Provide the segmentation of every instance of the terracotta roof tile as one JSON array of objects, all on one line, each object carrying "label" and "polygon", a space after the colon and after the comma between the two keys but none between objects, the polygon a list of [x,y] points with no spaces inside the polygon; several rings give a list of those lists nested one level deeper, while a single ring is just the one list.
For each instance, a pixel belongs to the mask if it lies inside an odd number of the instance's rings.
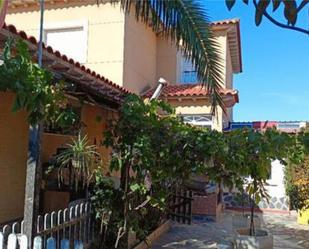
[{"label": "terracotta roof tile", "polygon": [[239,19],[235,18],[233,19],[228,19],[222,20],[211,22],[211,24],[212,26],[219,25],[236,24],[239,23]]},{"label": "terracotta roof tile", "polygon": [[[160,95],[161,97],[166,98],[189,97],[205,97],[209,96],[209,92],[206,87],[205,87],[201,84],[176,84],[172,85],[165,85]],[[222,95],[223,99],[227,97],[232,97],[233,101],[232,102],[234,103],[227,102],[229,107],[239,102],[238,94],[238,90],[227,89],[223,89],[223,88],[219,91]],[[155,90],[155,88],[150,90],[142,95],[146,98],[150,98],[153,94]]]}]

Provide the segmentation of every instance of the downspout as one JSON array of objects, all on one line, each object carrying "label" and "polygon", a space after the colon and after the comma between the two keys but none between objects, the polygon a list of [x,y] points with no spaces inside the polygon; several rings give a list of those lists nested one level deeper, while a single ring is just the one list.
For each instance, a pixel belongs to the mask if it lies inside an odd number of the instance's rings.
[{"label": "downspout", "polygon": [[149,101],[155,100],[158,99],[161,94],[163,89],[168,83],[164,78],[159,78],[158,83],[158,85],[156,89],[151,97]]}]

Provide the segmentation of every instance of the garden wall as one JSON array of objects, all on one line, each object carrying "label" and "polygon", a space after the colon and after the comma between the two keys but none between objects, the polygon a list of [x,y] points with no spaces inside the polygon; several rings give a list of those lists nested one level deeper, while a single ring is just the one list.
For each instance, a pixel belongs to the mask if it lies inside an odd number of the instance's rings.
[{"label": "garden wall", "polygon": [[27,157],[28,139],[29,126],[27,120],[26,112],[20,111],[16,113],[12,113],[12,106],[15,98],[14,94],[5,92],[0,92],[0,179],[1,183],[0,192],[0,223],[19,218],[23,216],[26,172]]},{"label": "garden wall", "polygon": [[[269,202],[262,200],[258,205],[259,208],[263,210],[270,210],[289,211],[289,206],[288,197],[286,196],[284,182],[284,165],[277,160],[272,162],[271,173],[270,178],[267,180],[267,184],[266,188],[270,197]],[[244,199],[241,194],[236,191],[228,192],[226,191],[223,195],[223,200],[226,207],[241,208],[244,206],[246,208],[250,207],[249,200],[248,196],[244,196]]]}]

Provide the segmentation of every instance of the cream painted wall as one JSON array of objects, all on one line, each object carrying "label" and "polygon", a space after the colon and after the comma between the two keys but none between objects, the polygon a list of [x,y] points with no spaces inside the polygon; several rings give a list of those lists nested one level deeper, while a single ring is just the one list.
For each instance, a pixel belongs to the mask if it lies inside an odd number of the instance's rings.
[{"label": "cream painted wall", "polygon": [[[177,99],[169,99],[167,100],[169,104],[175,108],[176,114],[180,115],[183,114],[210,114],[211,112],[211,105],[210,107],[209,102],[206,98],[196,99],[194,100],[190,98],[186,99],[181,99],[181,101]],[[222,110],[221,108],[217,108],[216,112],[217,114],[213,121],[213,128],[219,131],[222,131],[222,119],[223,115]]]},{"label": "cream painted wall", "polygon": [[0,223],[18,218],[23,217],[26,171],[27,159],[28,137],[29,125],[28,127],[27,116],[23,110],[16,113],[12,113],[12,105],[14,101],[14,96],[12,93],[0,92],[0,172],[0,179],[1,183],[0,192]]},{"label": "cream painted wall", "polygon": [[226,48],[227,46],[226,53],[225,70],[225,76],[226,88],[231,89],[233,89],[233,72],[231,56],[228,42],[226,42]]},{"label": "cream painted wall", "polygon": [[222,112],[223,116],[223,125],[222,123],[223,128],[229,127],[228,126],[230,121],[231,123],[233,120],[233,108],[227,108],[226,113]]},{"label": "cream painted wall", "polygon": [[[226,51],[225,70],[225,80],[226,88],[229,89],[233,89],[233,72],[231,56],[228,42],[226,42]],[[233,120],[233,108],[227,108],[226,114],[224,114],[223,120],[223,124],[224,128],[228,126],[229,122],[232,122]]]},{"label": "cream painted wall", "polygon": [[[220,46],[221,56],[221,62],[225,69],[223,73],[224,86],[222,87],[231,88],[232,86],[233,78],[233,74],[231,60],[227,40],[227,32],[224,30],[215,30],[215,36]],[[163,72],[162,75],[166,75],[171,78],[175,77],[175,81],[169,81],[172,83],[179,82],[180,70],[180,63],[181,57],[175,48],[169,51],[168,44],[162,42],[164,41],[159,41],[163,44],[157,43],[163,53],[171,53],[167,58],[161,57],[163,62],[164,58],[169,60],[162,64],[162,66],[157,66],[158,73],[160,68]],[[189,114],[205,114],[210,113],[211,108],[207,103],[207,99],[201,100],[197,100],[193,101],[192,99],[184,100],[183,98],[181,102],[177,100],[170,100],[169,98],[168,102],[173,105],[176,109],[176,113]],[[214,125],[213,125],[215,129],[221,131],[228,122],[233,120],[233,113],[232,108],[228,108],[226,114],[223,111],[220,107],[218,107],[214,121]],[[176,59],[175,62],[172,58]],[[160,63],[159,60],[157,65]]]},{"label": "cream painted wall", "polygon": [[101,157],[103,163],[102,167],[107,173],[107,169],[110,158],[110,149],[108,149],[102,144],[104,139],[104,132],[106,129],[108,120],[113,118],[113,114],[112,112],[97,106],[87,105],[82,107],[81,119],[85,126],[84,131],[88,138],[90,143],[96,145],[99,153]]},{"label": "cream painted wall", "polygon": [[161,77],[162,77],[172,84],[178,83],[179,81],[178,76],[180,69],[179,67],[180,63],[178,63],[179,57],[178,52],[175,45],[169,40],[161,36],[157,36],[157,65],[157,69],[156,76],[157,74],[157,79]]},{"label": "cream painted wall", "polygon": [[[233,89],[233,73],[231,57],[230,51],[227,38],[227,31],[225,30],[215,30],[215,37],[216,37],[219,44],[220,44],[222,58],[221,56],[222,63],[224,66],[224,75],[223,75],[225,86],[224,84],[224,88],[231,89]],[[221,128],[225,128],[228,124],[229,122],[233,121],[233,108],[227,108],[226,112],[225,114],[221,108],[220,107],[220,112],[217,113],[221,115],[220,120],[222,120]]]},{"label": "cream painted wall", "polygon": [[[168,41],[152,32],[150,28],[146,26],[142,23],[136,22],[134,14],[126,15],[120,11],[119,5],[115,7],[109,4],[103,4],[97,5],[95,0],[84,0],[85,4],[79,3],[69,4],[56,8],[48,8],[45,12],[45,22],[46,26],[57,26],[67,25],[70,21],[86,23],[88,32],[87,41],[88,46],[86,66],[115,82],[116,83],[125,87],[136,93],[141,93],[156,86],[159,77],[163,77],[173,84],[179,82],[180,70],[180,57],[175,47]],[[28,34],[38,36],[39,12],[36,10],[16,13],[12,13],[7,16],[7,23],[13,23],[18,29],[25,30]],[[222,63],[225,67],[224,76],[224,82],[228,88],[232,87],[232,80],[233,75],[230,55],[227,45],[227,31],[215,29],[215,35],[220,46],[222,54]],[[228,121],[232,119],[232,112],[228,111],[228,116],[223,118],[221,109],[218,119]],[[208,113],[205,108],[204,113]]]},{"label": "cream painted wall", "polygon": [[225,68],[224,72],[223,73],[223,78],[225,86],[222,87],[226,87],[227,74],[226,65],[227,55],[226,57],[227,49],[227,33],[224,29],[223,31],[218,30],[214,32],[215,38],[216,38],[219,45],[220,45],[221,57],[221,63]]},{"label": "cream painted wall", "polygon": [[[87,104],[82,105],[81,120],[84,125],[83,133],[87,135],[90,144],[95,144],[97,147],[97,151],[100,155],[102,160],[102,165],[100,165],[104,173],[108,172],[108,168],[110,157],[111,150],[102,145],[104,138],[103,134],[106,129],[107,123],[108,120],[113,118],[118,115],[106,109],[100,107]],[[48,161],[52,156],[56,154],[57,148],[65,147],[69,144],[72,143],[72,139],[76,139],[76,137],[57,134],[44,133],[42,141],[42,162]],[[50,191],[44,191],[43,200],[43,205],[42,209],[45,212],[49,212],[52,210],[56,210],[65,208],[68,204],[69,200],[67,194]],[[63,198],[61,202],[59,202],[59,198]]]},{"label": "cream painted wall", "polygon": [[[116,5],[115,7],[109,3],[97,5],[95,1],[90,1],[86,0],[83,2],[93,2],[93,4],[85,5],[80,5],[58,8],[47,8],[44,15],[45,26],[47,27],[51,26],[60,28],[64,26],[71,25],[72,22],[86,22],[88,32],[87,41],[88,48],[87,51],[87,59],[85,65],[100,74],[120,85],[123,85],[124,33],[124,24],[125,18],[124,13],[120,11],[120,7]],[[9,24],[14,24],[18,30],[24,30],[27,34],[38,37],[39,21],[39,12],[36,10],[25,12],[13,13],[6,15],[6,22]],[[79,41],[72,40],[72,44]]]},{"label": "cream painted wall", "polygon": [[41,159],[42,163],[48,162],[52,157],[52,156],[56,155],[58,147],[59,148],[68,146],[66,145],[70,143],[71,143],[74,136],[70,136],[57,134],[48,133],[44,133],[42,137],[42,148]]},{"label": "cream painted wall", "polygon": [[[106,109],[97,106],[93,106],[85,103],[82,107],[81,116],[81,121],[84,125],[84,129],[83,132],[87,135],[90,144],[95,144],[98,148],[98,152],[101,156],[103,165],[102,166],[106,171],[108,164],[110,156],[110,150],[106,148],[102,143],[104,139],[103,133],[106,129],[108,120],[113,119],[116,114]],[[51,159],[52,156],[56,154],[58,148],[65,147],[69,144],[72,143],[72,139],[76,139],[76,137],[72,136],[58,134],[44,133],[42,140],[42,163],[46,162]]]},{"label": "cream painted wall", "polygon": [[152,29],[140,22],[137,22],[133,13],[130,15],[126,15],[125,20],[125,28],[124,51],[124,72],[123,85],[127,88],[138,94],[143,92],[155,86],[157,81],[156,76],[157,47],[156,36]]}]

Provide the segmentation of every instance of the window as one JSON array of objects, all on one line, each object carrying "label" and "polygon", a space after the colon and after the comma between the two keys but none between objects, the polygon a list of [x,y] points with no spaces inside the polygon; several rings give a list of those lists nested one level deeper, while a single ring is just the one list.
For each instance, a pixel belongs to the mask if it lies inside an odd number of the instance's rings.
[{"label": "window", "polygon": [[206,128],[212,129],[213,122],[213,118],[212,115],[208,114],[204,114],[206,115],[182,115],[183,119],[184,122],[190,124]]},{"label": "window", "polygon": [[50,46],[54,49],[59,50],[60,53],[64,54],[70,58],[82,63],[85,63],[87,59],[87,26],[85,22],[71,22],[63,24],[47,25],[44,31],[44,40],[46,44]]},{"label": "window", "polygon": [[192,65],[191,61],[186,59],[187,58],[181,57],[181,75],[180,79],[181,83],[194,83],[198,82],[197,73],[194,66]]}]

